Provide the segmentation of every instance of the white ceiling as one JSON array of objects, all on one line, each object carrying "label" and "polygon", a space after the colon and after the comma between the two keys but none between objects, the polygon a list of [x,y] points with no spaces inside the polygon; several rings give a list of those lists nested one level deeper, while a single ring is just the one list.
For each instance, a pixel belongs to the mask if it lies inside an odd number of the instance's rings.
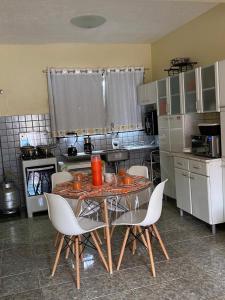
[{"label": "white ceiling", "polygon": [[[0,43],[54,43],[69,42],[92,43],[136,43],[151,42],[156,40],[207,11],[216,5],[215,0],[198,1],[194,1],[148,0],[0,0]],[[83,29],[77,28],[70,23],[70,19],[75,16],[83,15],[84,14],[98,14],[104,16],[108,21],[100,27],[93,29]]]}]

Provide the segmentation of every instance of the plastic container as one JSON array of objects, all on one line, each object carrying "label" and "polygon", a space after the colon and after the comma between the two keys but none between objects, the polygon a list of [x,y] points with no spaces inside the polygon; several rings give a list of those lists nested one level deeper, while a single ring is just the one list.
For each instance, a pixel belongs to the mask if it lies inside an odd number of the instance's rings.
[{"label": "plastic container", "polygon": [[100,155],[93,155],[91,156],[91,160],[92,178],[92,184],[95,186],[101,186],[102,184],[102,163]]}]

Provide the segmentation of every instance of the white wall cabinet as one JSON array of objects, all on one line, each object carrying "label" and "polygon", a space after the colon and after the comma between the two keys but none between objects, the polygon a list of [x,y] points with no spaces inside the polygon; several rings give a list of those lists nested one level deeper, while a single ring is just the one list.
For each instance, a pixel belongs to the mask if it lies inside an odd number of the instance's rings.
[{"label": "white wall cabinet", "polygon": [[222,109],[222,110],[220,114],[220,118],[221,134],[221,143],[222,157],[225,157],[225,107],[223,108]]},{"label": "white wall cabinet", "polygon": [[169,78],[164,78],[164,79],[157,81],[157,108],[158,116],[162,116],[169,115],[170,113],[170,107],[168,91],[168,82]]},{"label": "white wall cabinet", "polygon": [[138,85],[138,92],[137,90],[138,96],[138,104],[141,105],[156,104],[157,102],[157,82],[155,81],[156,82],[152,82],[140,85],[139,87]]},{"label": "white wall cabinet", "polygon": [[215,64],[199,68],[199,76],[200,76],[199,80],[200,90],[200,104],[201,102],[200,112],[213,112],[220,111],[219,96],[219,85],[218,68],[219,64],[217,61]]},{"label": "white wall cabinet", "polygon": [[199,86],[199,70],[198,68],[187,72],[182,73],[181,76],[181,80],[182,98],[184,113],[188,114],[189,113],[193,113],[200,112],[200,107]]},{"label": "white wall cabinet", "polygon": [[222,187],[222,174],[221,159],[198,159],[191,156],[185,155],[186,158],[179,156],[174,157],[175,177],[176,196],[177,206],[183,211],[185,211],[213,226],[212,227],[214,233],[215,231],[215,225],[225,221],[224,213],[224,205]]},{"label": "white wall cabinet", "polygon": [[157,82],[158,97],[157,102],[159,116],[167,115],[186,114],[190,113],[219,112],[221,107],[225,107],[225,61],[220,61],[211,65],[197,68],[187,72],[181,73],[178,75],[162,79]]},{"label": "white wall cabinet", "polygon": [[174,76],[168,78],[168,85],[169,101],[170,105],[169,106],[170,109],[169,114],[174,115],[178,115],[183,114],[183,110],[182,91],[182,86],[181,82],[182,78],[181,74]]}]

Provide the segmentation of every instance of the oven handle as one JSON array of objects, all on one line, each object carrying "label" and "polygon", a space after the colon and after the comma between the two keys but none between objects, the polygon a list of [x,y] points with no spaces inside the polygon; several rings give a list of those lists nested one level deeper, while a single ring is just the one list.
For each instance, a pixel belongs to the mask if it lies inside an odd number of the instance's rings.
[{"label": "oven handle", "polygon": [[33,172],[46,170],[50,170],[55,168],[55,166],[48,166],[50,167],[46,167],[40,168],[42,167],[38,168],[27,168],[27,171],[33,171]]}]

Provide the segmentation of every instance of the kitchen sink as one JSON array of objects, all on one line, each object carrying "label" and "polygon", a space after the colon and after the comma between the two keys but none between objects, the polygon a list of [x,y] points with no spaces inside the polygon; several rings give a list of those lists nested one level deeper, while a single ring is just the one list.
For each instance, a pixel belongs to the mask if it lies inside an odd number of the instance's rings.
[{"label": "kitchen sink", "polygon": [[109,162],[115,162],[124,161],[129,159],[129,150],[123,149],[113,149],[109,150],[103,151],[103,153],[101,153],[101,157],[104,161]]}]

